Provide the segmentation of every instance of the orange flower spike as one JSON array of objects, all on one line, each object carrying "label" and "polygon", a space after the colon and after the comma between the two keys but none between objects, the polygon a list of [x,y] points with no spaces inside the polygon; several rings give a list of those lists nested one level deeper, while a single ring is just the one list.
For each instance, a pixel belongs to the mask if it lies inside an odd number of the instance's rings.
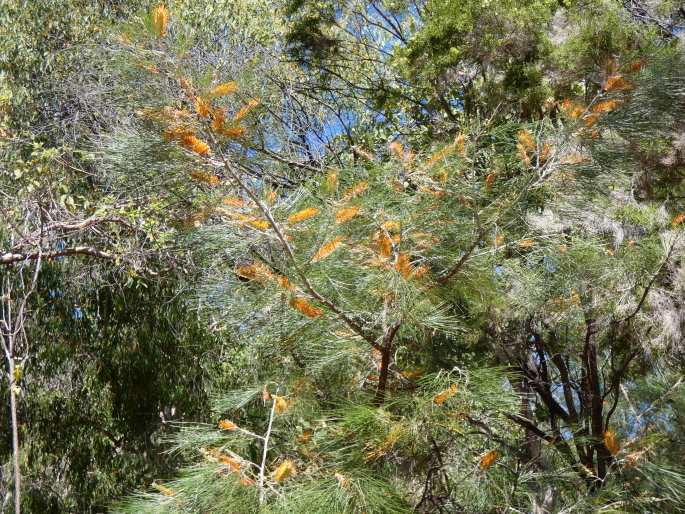
[{"label": "orange flower spike", "polygon": [[309,219],[315,216],[319,213],[319,209],[311,207],[310,208],[306,208],[289,216],[288,221],[291,224],[296,224]]},{"label": "orange flower spike", "polygon": [[323,260],[331,254],[342,244],[345,239],[343,236],[339,236],[321,246],[321,247],[312,258],[312,262],[317,262]]},{"label": "orange flower spike", "polygon": [[610,112],[616,109],[621,103],[619,100],[614,99],[605,100],[597,103],[598,104],[593,105],[591,109],[593,113],[599,113]]},{"label": "orange flower spike", "polygon": [[182,142],[185,147],[194,152],[200,155],[205,156],[210,153],[210,149],[209,145],[195,136],[191,134],[183,137]]},{"label": "orange flower spike", "polygon": [[451,384],[450,386],[434,397],[434,403],[438,405],[443,405],[446,400],[454,396],[457,392],[457,384]]},{"label": "orange flower spike", "polygon": [[465,148],[466,138],[463,133],[459,133],[455,138],[453,145],[457,153],[463,158],[466,154],[466,146]]},{"label": "orange flower spike", "polygon": [[286,460],[277,467],[273,474],[274,478],[277,482],[281,482],[286,479],[296,474],[296,470],[295,465],[291,460]]},{"label": "orange flower spike", "polygon": [[604,86],[604,90],[608,92],[611,91],[625,91],[633,89],[633,85],[622,76],[617,74],[609,76],[606,81]]},{"label": "orange flower spike", "polygon": [[210,93],[210,97],[218,97],[227,95],[237,91],[237,84],[234,80],[229,82],[223,83],[216,86]]},{"label": "orange flower spike", "polygon": [[221,131],[221,134],[228,137],[233,138],[237,138],[242,137],[245,133],[245,129],[241,127],[229,127],[231,128],[226,128]]},{"label": "orange flower spike", "polygon": [[274,396],[275,407],[274,408],[276,414],[281,414],[287,412],[290,408],[290,404],[284,396]]},{"label": "orange flower spike", "polygon": [[378,239],[379,253],[383,257],[389,258],[392,254],[392,240],[389,236],[385,230],[381,230],[378,234]]},{"label": "orange flower spike", "polygon": [[413,268],[410,262],[409,257],[406,253],[399,253],[395,267],[398,272],[406,279],[412,275]]},{"label": "orange flower spike", "polygon": [[496,174],[494,172],[487,175],[485,180],[486,188],[488,191],[492,191],[492,188],[494,183],[494,179]]},{"label": "orange flower spike", "polygon": [[338,210],[335,215],[336,223],[339,224],[344,223],[357,216],[360,210],[360,207],[351,207],[347,208],[343,208]]},{"label": "orange flower spike", "polygon": [[165,36],[167,32],[169,17],[169,12],[165,5],[160,3],[152,9],[151,15],[152,29],[156,36],[160,38]]},{"label": "orange flower spike", "polygon": [[199,116],[204,117],[208,117],[210,113],[210,104],[205,100],[199,97],[195,99],[194,105],[196,112]]},{"label": "orange flower spike", "polygon": [[342,200],[347,201],[358,196],[364,192],[368,189],[369,185],[367,181],[361,181],[348,189],[343,196]]},{"label": "orange flower spike", "polygon": [[222,201],[223,204],[228,206],[237,207],[244,207],[245,205],[245,201],[237,197],[231,196],[227,197],[225,197]]},{"label": "orange flower spike", "polygon": [[211,127],[214,132],[220,132],[223,130],[225,121],[225,111],[221,108],[215,108],[211,113],[212,120]]},{"label": "orange flower spike", "polygon": [[220,179],[218,176],[206,173],[205,172],[196,170],[191,172],[191,178],[197,181],[203,182],[207,184],[212,187],[218,186],[220,183]]},{"label": "orange flower spike", "polygon": [[620,450],[620,446],[617,440],[615,433],[611,430],[607,430],[604,434],[604,443],[607,449],[612,455],[616,455]]},{"label": "orange flower spike", "polygon": [[497,450],[491,450],[483,455],[480,460],[479,466],[481,470],[485,470],[492,466],[499,456]]},{"label": "orange flower spike", "polygon": [[324,312],[323,309],[314,306],[309,303],[306,299],[299,297],[293,297],[290,301],[290,306],[302,313],[304,315],[311,318],[315,318],[323,316]]},{"label": "orange flower spike", "polygon": [[218,426],[220,429],[225,430],[232,431],[237,429],[237,425],[231,421],[227,419],[224,419],[219,421]]},{"label": "orange flower spike", "polygon": [[248,101],[246,105],[239,110],[234,117],[234,122],[238,122],[244,118],[255,108],[260,105],[261,102],[259,98],[253,98]]},{"label": "orange flower spike", "polygon": [[531,133],[524,129],[525,130],[520,130],[517,134],[517,138],[519,143],[527,150],[535,150],[536,146],[535,141]]}]

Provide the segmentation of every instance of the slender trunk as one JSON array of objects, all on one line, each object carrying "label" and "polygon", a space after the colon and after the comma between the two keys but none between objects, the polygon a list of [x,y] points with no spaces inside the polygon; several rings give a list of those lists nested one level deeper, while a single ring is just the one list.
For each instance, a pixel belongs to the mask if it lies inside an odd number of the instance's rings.
[{"label": "slender trunk", "polygon": [[377,405],[381,405],[384,403],[389,371],[389,367],[391,359],[393,343],[395,337],[401,325],[402,321],[398,320],[385,330],[381,350],[381,365],[379,375],[379,382],[374,400]]},{"label": "slender trunk", "polygon": [[20,495],[21,489],[21,475],[19,455],[19,442],[17,416],[17,401],[15,389],[15,369],[13,360],[9,360],[10,409],[12,440],[14,483],[14,514],[20,514],[20,507],[21,499]]},{"label": "slender trunk", "polygon": [[385,399],[385,393],[387,386],[389,368],[392,346],[391,344],[386,344],[382,349],[381,365],[379,375],[379,382],[375,397],[375,403],[379,405],[383,404]]}]

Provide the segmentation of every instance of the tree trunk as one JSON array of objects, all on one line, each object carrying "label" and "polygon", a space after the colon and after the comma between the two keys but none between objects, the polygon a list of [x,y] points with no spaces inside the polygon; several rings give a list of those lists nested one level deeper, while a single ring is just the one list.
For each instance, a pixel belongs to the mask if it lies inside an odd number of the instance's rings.
[{"label": "tree trunk", "polygon": [[20,495],[21,487],[21,475],[19,453],[19,442],[17,416],[17,401],[15,389],[15,368],[13,360],[9,359],[9,366],[10,404],[11,429],[12,435],[13,468],[14,476],[14,514],[20,514],[20,509],[21,499]]}]

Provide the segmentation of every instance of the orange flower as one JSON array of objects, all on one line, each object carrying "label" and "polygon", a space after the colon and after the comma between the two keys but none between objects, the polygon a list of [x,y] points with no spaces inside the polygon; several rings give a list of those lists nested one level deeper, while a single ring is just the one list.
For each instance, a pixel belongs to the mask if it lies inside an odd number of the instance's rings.
[{"label": "orange flower", "polygon": [[487,175],[485,181],[487,191],[491,191],[494,183],[494,179],[496,174],[494,172]]},{"label": "orange flower", "polygon": [[379,252],[381,256],[387,258],[392,255],[392,241],[388,234],[384,230],[380,230],[377,235],[378,239]]},{"label": "orange flower", "polygon": [[237,91],[237,84],[234,80],[229,82],[223,83],[216,86],[210,93],[210,97],[217,97],[224,96]]},{"label": "orange flower", "polygon": [[223,129],[225,121],[225,111],[221,108],[216,108],[211,113],[212,117],[212,121],[211,126],[213,131],[217,132],[221,132]]},{"label": "orange flower", "polygon": [[317,262],[322,260],[331,254],[341,245],[345,238],[342,236],[338,236],[329,242],[324,244],[316,253],[312,258],[312,262]]},{"label": "orange flower", "polygon": [[609,112],[614,110],[622,103],[618,100],[614,99],[605,100],[597,103],[598,104],[593,105],[591,109],[593,113],[598,113]]},{"label": "orange flower", "polygon": [[348,189],[343,196],[343,201],[347,201],[363,193],[368,189],[369,185],[367,181],[361,181]]},{"label": "orange flower", "polygon": [[268,267],[262,263],[258,262],[245,266],[241,266],[236,269],[236,274],[240,276],[251,280],[255,280],[261,282],[273,278],[274,275]]},{"label": "orange flower", "polygon": [[260,219],[256,219],[248,221],[248,224],[253,227],[260,230],[266,230],[270,227],[270,223],[266,220]]},{"label": "orange flower", "polygon": [[497,450],[492,450],[482,455],[480,459],[479,466],[481,470],[485,470],[492,466],[499,456]]},{"label": "orange flower", "polygon": [[604,88],[605,91],[624,91],[632,89],[633,85],[622,76],[623,75],[612,75],[608,77],[605,83]]},{"label": "orange flower", "polygon": [[276,414],[280,414],[288,411],[290,407],[289,403],[284,396],[274,396],[275,407],[274,408]]},{"label": "orange flower", "polygon": [[521,130],[517,133],[517,138],[519,143],[527,150],[535,150],[536,146],[533,136],[525,129]]},{"label": "orange flower", "polygon": [[157,483],[153,482],[152,486],[165,496],[174,496],[177,492],[170,488]]},{"label": "orange flower", "polygon": [[404,158],[404,148],[402,144],[398,141],[392,141],[388,146],[389,149],[391,153],[392,154],[397,158],[401,160],[405,159]]},{"label": "orange flower", "polygon": [[594,113],[595,114],[589,114],[585,116],[584,116],[583,120],[584,124],[588,127],[592,127],[593,126],[597,123],[598,119],[598,114]]},{"label": "orange flower", "polygon": [[457,390],[457,385],[452,383],[449,387],[434,397],[434,403],[437,405],[443,405],[447,399],[451,398],[456,394]]},{"label": "orange flower", "polygon": [[153,31],[157,37],[164,37],[167,32],[168,23],[169,19],[169,12],[165,5],[159,4],[153,8],[151,15],[152,27]]},{"label": "orange flower", "polygon": [[411,278],[421,278],[427,274],[430,270],[428,266],[422,265],[415,268],[414,269],[411,275]]},{"label": "orange flower", "polygon": [[237,429],[237,425],[231,421],[227,419],[224,419],[219,421],[218,426],[220,429],[225,430],[232,431]]},{"label": "orange flower", "polygon": [[245,129],[241,127],[232,127],[228,128],[224,128],[220,133],[225,136],[232,138],[236,138],[241,137],[245,134]]},{"label": "orange flower", "polygon": [[198,115],[202,117],[208,117],[210,113],[210,104],[205,100],[200,97],[196,98],[194,103],[195,109]]},{"label": "orange flower", "polygon": [[306,208],[289,216],[288,221],[289,223],[294,224],[304,221],[311,218],[315,216],[319,213],[319,209],[311,207],[310,208]]},{"label": "orange flower", "polygon": [[685,214],[681,213],[677,213],[673,218],[671,222],[672,227],[675,227],[681,224],[685,221]]},{"label": "orange flower", "polygon": [[519,241],[518,246],[521,248],[530,248],[534,245],[534,241],[531,239],[526,239]]},{"label": "orange flower", "polygon": [[604,434],[604,443],[607,449],[612,455],[616,455],[620,450],[620,446],[618,443],[615,433],[611,430],[607,430]]},{"label": "orange flower", "polygon": [[207,155],[210,153],[210,149],[209,145],[195,136],[191,134],[184,136],[182,142],[185,147],[194,152],[200,155]]},{"label": "orange flower", "polygon": [[410,277],[413,271],[413,268],[410,262],[409,257],[406,253],[399,253],[395,267],[396,269],[405,279]]},{"label": "orange flower", "polygon": [[517,143],[516,147],[517,149],[517,153],[520,159],[527,167],[531,167],[531,160],[526,149],[524,145],[520,143]]},{"label": "orange flower", "polygon": [[465,148],[465,144],[466,138],[464,134],[463,133],[459,133],[455,138],[454,143],[454,147],[459,155],[463,157],[466,153]]},{"label": "orange flower", "polygon": [[328,191],[332,192],[336,190],[338,182],[338,176],[336,171],[331,170],[327,175],[325,181],[325,186]]},{"label": "orange flower", "polygon": [[498,234],[495,238],[495,247],[499,247],[505,244],[505,238],[503,234]]},{"label": "orange flower", "polygon": [[335,215],[336,223],[340,224],[345,222],[357,216],[360,210],[360,207],[350,207],[344,208],[338,210]]},{"label": "orange flower", "polygon": [[274,472],[274,478],[278,483],[296,474],[296,469],[294,463],[290,460],[286,460],[278,466]]},{"label": "orange flower", "polygon": [[249,100],[245,106],[244,106],[235,114],[234,119],[235,122],[238,122],[244,118],[255,108],[261,103],[259,98],[254,98]]},{"label": "orange flower", "polygon": [[289,302],[291,306],[306,316],[312,318],[322,317],[324,313],[323,309],[314,306],[309,303],[306,299],[299,297],[293,297]]},{"label": "orange flower", "polygon": [[311,439],[313,434],[313,430],[306,430],[299,436],[298,441],[303,444],[307,444]]},{"label": "orange flower", "polygon": [[231,197],[226,197],[222,200],[222,204],[234,207],[242,207],[246,206],[244,200],[234,196],[229,196]]},{"label": "orange flower", "polygon": [[191,177],[195,180],[202,182],[214,187],[220,184],[220,179],[218,176],[206,173],[205,172],[196,170],[191,172]]}]

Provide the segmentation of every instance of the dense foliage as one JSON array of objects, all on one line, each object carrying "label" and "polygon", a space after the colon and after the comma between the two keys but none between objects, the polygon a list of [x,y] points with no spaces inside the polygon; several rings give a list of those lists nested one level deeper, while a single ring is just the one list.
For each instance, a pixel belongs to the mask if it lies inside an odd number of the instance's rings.
[{"label": "dense foliage", "polygon": [[683,363],[685,106],[685,12],[677,2],[429,0],[151,2],[40,2],[4,1],[0,24],[2,125],[0,135],[0,229],[1,329],[6,373],[0,391],[11,407],[0,416],[9,433],[1,446],[3,508],[33,512],[536,512],[682,512],[685,504]]}]

